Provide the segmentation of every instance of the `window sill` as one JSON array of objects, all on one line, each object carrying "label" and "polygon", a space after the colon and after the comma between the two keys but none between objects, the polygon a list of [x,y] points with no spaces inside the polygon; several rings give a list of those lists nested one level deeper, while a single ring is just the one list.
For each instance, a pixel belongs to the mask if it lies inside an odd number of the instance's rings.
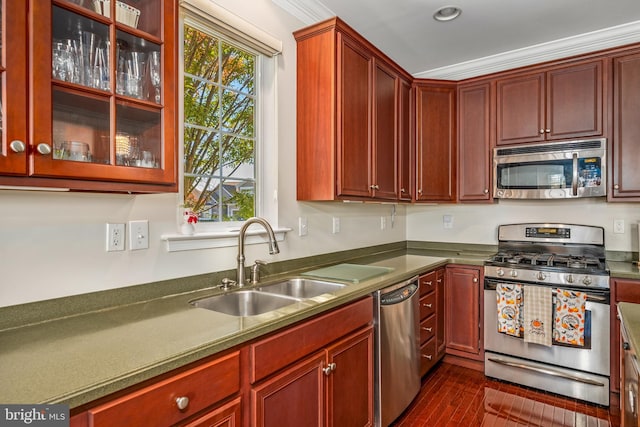
[{"label": "window sill", "polygon": [[[161,240],[166,241],[167,251],[172,252],[227,247],[233,247],[238,245],[239,230],[232,231],[208,232],[197,233],[193,235],[171,234],[167,234],[161,235]],[[261,230],[248,230],[245,235],[245,245],[268,242],[265,231]],[[281,227],[273,229],[278,242],[285,240],[286,233],[292,231],[292,228]]]}]

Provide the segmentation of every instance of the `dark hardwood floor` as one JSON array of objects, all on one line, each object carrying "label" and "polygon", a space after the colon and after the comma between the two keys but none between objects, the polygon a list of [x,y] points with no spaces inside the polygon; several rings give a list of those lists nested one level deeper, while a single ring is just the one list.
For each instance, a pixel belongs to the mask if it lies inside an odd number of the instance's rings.
[{"label": "dark hardwood floor", "polygon": [[595,405],[487,378],[481,372],[446,363],[441,363],[423,378],[421,391],[412,404],[392,426],[397,427],[432,426],[436,427],[447,426],[534,426],[549,427],[553,426],[616,427],[620,426],[620,418],[609,414],[608,408]]}]

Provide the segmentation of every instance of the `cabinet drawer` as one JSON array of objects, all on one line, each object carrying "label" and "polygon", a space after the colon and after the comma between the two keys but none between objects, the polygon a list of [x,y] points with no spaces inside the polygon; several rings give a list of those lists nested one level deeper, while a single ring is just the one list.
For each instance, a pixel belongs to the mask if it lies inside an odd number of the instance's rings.
[{"label": "cabinet drawer", "polygon": [[431,339],[426,343],[421,346],[420,351],[420,372],[422,376],[427,372],[434,366],[437,361],[436,344],[436,339]]},{"label": "cabinet drawer", "polygon": [[254,383],[321,348],[351,332],[369,324],[373,322],[373,300],[370,296],[356,302],[315,318],[291,327],[284,331],[273,335],[249,346],[250,360],[250,381]]},{"label": "cabinet drawer", "polygon": [[[89,423],[95,427],[105,426],[146,425],[170,425],[178,422],[239,391],[240,387],[240,359],[239,352],[235,352],[228,355],[189,370],[89,410]],[[186,408],[180,411],[175,400],[180,397],[188,397],[188,404]]]},{"label": "cabinet drawer", "polygon": [[436,293],[434,292],[425,296],[420,299],[420,319],[425,319],[435,313],[436,305]]},{"label": "cabinet drawer", "polygon": [[428,318],[421,321],[420,326],[420,343],[423,344],[425,343],[435,335],[436,316],[434,314]]},{"label": "cabinet drawer", "polygon": [[420,276],[419,281],[420,295],[423,296],[436,290],[436,286],[437,280],[437,270],[429,272],[424,275]]},{"label": "cabinet drawer", "polygon": [[640,303],[640,281],[630,280],[625,280],[615,279],[615,302],[627,302]]}]

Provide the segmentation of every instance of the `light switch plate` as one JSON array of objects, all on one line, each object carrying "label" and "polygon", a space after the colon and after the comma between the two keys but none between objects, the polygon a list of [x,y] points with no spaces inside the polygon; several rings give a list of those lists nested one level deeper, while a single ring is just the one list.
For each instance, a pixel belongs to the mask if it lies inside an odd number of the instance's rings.
[{"label": "light switch plate", "polygon": [[305,217],[299,217],[299,236],[304,236],[308,234],[308,227],[307,218]]},{"label": "light switch plate", "polygon": [[129,233],[130,243],[129,247],[131,250],[149,249],[149,235],[148,220],[137,220],[135,221],[129,221]]}]

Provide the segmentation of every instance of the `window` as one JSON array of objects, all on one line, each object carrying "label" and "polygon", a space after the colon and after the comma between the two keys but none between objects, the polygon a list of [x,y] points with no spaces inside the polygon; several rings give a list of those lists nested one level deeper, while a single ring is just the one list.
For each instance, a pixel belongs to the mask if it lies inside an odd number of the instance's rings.
[{"label": "window", "polygon": [[259,93],[257,74],[258,55],[236,45],[209,29],[200,29],[186,21],[183,30],[184,37],[183,56],[183,110],[184,114],[183,133],[184,154],[183,159],[183,188],[184,206],[198,213],[201,221],[208,222],[242,221],[256,214],[256,119],[258,112],[256,99]]},{"label": "window", "polygon": [[[278,180],[277,114],[276,95],[277,56],[282,50],[282,42],[210,0],[181,0],[180,45],[182,104],[180,110],[181,123],[182,161],[180,167],[181,191],[177,201],[197,211],[200,218],[194,236],[171,233],[161,236],[167,242],[169,251],[177,251],[237,245],[237,233],[243,220],[254,215],[263,217],[269,221],[280,241],[289,229],[278,226],[277,184]],[[184,208],[176,209],[178,225],[182,222]]]}]

